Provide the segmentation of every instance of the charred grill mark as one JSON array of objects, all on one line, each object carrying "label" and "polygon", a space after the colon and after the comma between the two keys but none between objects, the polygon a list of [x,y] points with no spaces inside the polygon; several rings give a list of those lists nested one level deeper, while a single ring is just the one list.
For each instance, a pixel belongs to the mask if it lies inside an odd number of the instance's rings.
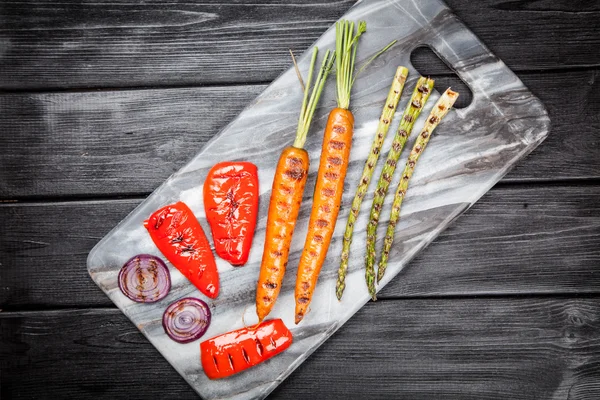
[{"label": "charred grill mark", "polygon": [[309,298],[307,297],[301,297],[297,299],[300,304],[307,304],[309,302]]},{"label": "charred grill mark", "polygon": [[343,149],[346,145],[344,142],[332,140],[332,141],[329,142],[329,146],[334,149],[339,150]]},{"label": "charred grill mark", "polygon": [[264,349],[262,343],[256,338],[255,337],[255,342],[257,347],[257,351],[260,357],[261,356],[262,356],[264,352]]},{"label": "charred grill mark", "polygon": [[324,239],[323,236],[319,235],[315,235],[314,238],[315,241],[321,243],[325,240]]},{"label": "charred grill mark", "polygon": [[271,255],[273,255],[275,257],[280,257],[284,254],[282,252],[277,250],[273,250],[272,252],[271,250]]},{"label": "charred grill mark", "polygon": [[292,167],[284,171],[284,175],[290,179],[295,180],[302,180],[305,174],[305,170],[303,168],[299,167]]},{"label": "charred grill mark", "polygon": [[320,228],[323,228],[328,226],[329,225],[328,221],[322,219],[318,219],[315,223],[316,226]]},{"label": "charred grill mark", "polygon": [[382,122],[387,125],[388,124],[390,123],[390,120],[388,119],[383,119]]},{"label": "charred grill mark", "polygon": [[300,166],[303,164],[302,159],[301,159],[297,157],[289,157],[289,163],[293,166]]},{"label": "charred grill mark", "polygon": [[277,284],[277,283],[270,282],[266,282],[262,285],[267,289],[276,289],[278,285]]},{"label": "charred grill mark", "polygon": [[433,124],[438,122],[438,117],[434,116],[432,116],[429,120],[429,122]]},{"label": "charred grill mark", "polygon": [[327,160],[329,163],[337,166],[342,165],[343,161],[344,160],[340,157],[328,157]]},{"label": "charred grill mark", "polygon": [[334,172],[326,172],[324,175],[325,178],[332,180],[337,180],[339,178],[339,174]]},{"label": "charred grill mark", "polygon": [[325,204],[324,204],[320,206],[321,211],[325,212],[326,213],[330,213],[331,211],[331,209],[329,205]]},{"label": "charred grill mark", "polygon": [[241,348],[242,355],[247,364],[250,364],[250,360],[246,350],[242,346],[242,350]]},{"label": "charred grill mark", "polygon": [[407,115],[409,114],[405,115],[404,120],[409,123],[413,121],[414,117],[411,115]]},{"label": "charred grill mark", "polygon": [[421,134],[422,139],[423,138],[427,138],[429,135],[427,131],[423,131]]},{"label": "charred grill mark", "polygon": [[391,167],[395,167],[397,163],[397,161],[393,159],[388,159],[386,162],[387,165]]},{"label": "charred grill mark", "polygon": [[429,92],[429,88],[427,86],[423,85],[421,85],[418,89],[419,92],[425,94]]},{"label": "charred grill mark", "polygon": [[177,236],[171,239],[171,243],[173,244],[182,242],[184,238],[183,235],[184,234],[178,234]]},{"label": "charred grill mark", "polygon": [[335,192],[336,191],[330,188],[325,188],[322,190],[322,194],[327,197],[330,197],[334,196]]},{"label": "charred grill mark", "polygon": [[332,129],[334,133],[344,133],[346,132],[346,128],[344,126],[338,125],[334,125]]}]

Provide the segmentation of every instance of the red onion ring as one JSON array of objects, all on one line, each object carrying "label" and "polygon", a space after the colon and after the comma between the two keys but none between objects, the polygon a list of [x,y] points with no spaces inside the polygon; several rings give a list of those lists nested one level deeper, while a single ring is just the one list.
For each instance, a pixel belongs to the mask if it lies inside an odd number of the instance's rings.
[{"label": "red onion ring", "polygon": [[135,256],[126,262],[119,272],[118,279],[118,285],[123,294],[133,301],[141,303],[151,303],[156,302],[162,299],[169,293],[171,286],[170,274],[166,265],[160,258],[146,254],[141,254]]},{"label": "red onion ring", "polygon": [[187,343],[198,339],[203,336],[210,324],[211,318],[211,313],[207,304],[203,301],[196,298],[188,297],[173,303],[166,309],[163,315],[163,327],[167,335],[176,342],[183,343]]}]

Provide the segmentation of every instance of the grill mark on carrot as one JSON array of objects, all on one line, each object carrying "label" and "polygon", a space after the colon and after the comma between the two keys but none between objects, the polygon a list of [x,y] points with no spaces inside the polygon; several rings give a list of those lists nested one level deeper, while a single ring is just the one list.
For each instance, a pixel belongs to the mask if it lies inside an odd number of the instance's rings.
[{"label": "grill mark on carrot", "polygon": [[305,170],[303,168],[299,167],[291,167],[293,168],[286,169],[284,172],[285,176],[293,180],[302,180],[305,174]]},{"label": "grill mark on carrot", "polygon": [[320,219],[316,221],[315,225],[320,228],[323,228],[328,226],[329,224],[329,222],[323,219]]},{"label": "grill mark on carrot", "polygon": [[325,188],[322,190],[322,194],[327,197],[331,197],[335,195],[335,190],[329,188]]},{"label": "grill mark on carrot", "polygon": [[338,125],[334,125],[332,129],[334,133],[344,133],[346,132],[346,128],[344,126]]},{"label": "grill mark on carrot", "polygon": [[334,149],[339,150],[343,149],[346,145],[344,142],[332,140],[332,141],[329,142],[329,146],[333,148]]},{"label": "grill mark on carrot", "polygon": [[328,171],[324,174],[325,178],[332,180],[335,180],[339,178],[339,174],[336,174],[338,173]]},{"label": "grill mark on carrot", "polygon": [[315,235],[314,238],[315,241],[319,243],[321,243],[325,240],[324,239],[322,235]]},{"label": "grill mark on carrot", "polygon": [[301,166],[303,163],[302,159],[301,159],[297,157],[289,157],[288,160],[291,165],[297,166]]},{"label": "grill mark on carrot", "polygon": [[328,157],[327,160],[330,164],[338,166],[343,164],[343,159],[340,157]]},{"label": "grill mark on carrot", "polygon": [[267,282],[263,284],[264,287],[268,289],[274,289],[278,287],[277,283],[269,282]]}]

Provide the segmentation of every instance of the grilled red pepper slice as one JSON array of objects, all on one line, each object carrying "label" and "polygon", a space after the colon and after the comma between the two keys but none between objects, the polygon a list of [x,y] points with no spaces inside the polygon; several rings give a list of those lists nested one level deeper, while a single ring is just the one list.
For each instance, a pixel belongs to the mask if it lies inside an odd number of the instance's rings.
[{"label": "grilled red pepper slice", "polygon": [[165,257],[188,279],[203,293],[210,298],[216,298],[219,290],[219,284],[218,273],[214,257],[207,238],[201,226],[187,205],[181,201],[162,208],[153,213],[144,223],[153,241]]},{"label": "grilled red pepper slice", "polygon": [[220,379],[242,371],[258,364],[282,352],[289,347],[292,342],[292,335],[281,319],[265,321],[252,327],[235,330],[207,340],[201,343],[201,361],[205,374],[211,379]]},{"label": "grilled red pepper slice", "polygon": [[247,262],[254,234],[257,217],[259,196],[257,167],[253,164],[248,162],[221,162],[212,167],[205,180],[203,192],[206,216],[210,225],[217,255],[235,266],[241,266]]}]

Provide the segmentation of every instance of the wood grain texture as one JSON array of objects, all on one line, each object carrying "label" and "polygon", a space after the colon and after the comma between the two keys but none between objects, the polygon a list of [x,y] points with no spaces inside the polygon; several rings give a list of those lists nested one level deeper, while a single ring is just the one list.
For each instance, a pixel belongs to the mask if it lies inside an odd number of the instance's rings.
[{"label": "wood grain texture", "polygon": [[[600,277],[596,272],[600,262],[600,250],[597,245],[600,240],[600,186],[586,186],[579,188],[572,186],[518,186],[493,189],[436,240],[381,292],[380,298],[462,295],[548,293],[600,293]],[[0,205],[0,220],[4,221],[4,229],[0,231],[0,279],[3,287],[0,293],[0,308],[12,310],[60,307],[112,306],[111,302],[90,279],[85,266],[87,255],[94,245],[115,225],[139,204],[139,200],[117,200],[56,203],[10,204]]]},{"label": "wood grain texture", "polygon": [[[511,398],[528,399],[568,398],[573,400],[598,398],[600,394],[600,306],[597,298],[581,299],[573,298],[553,299],[532,297],[524,299],[461,299],[391,300],[368,304],[279,387],[270,398],[275,399],[331,398],[490,399]],[[0,313],[0,329],[4,356],[1,366],[1,394],[3,398],[118,399],[133,398],[195,398],[192,390],[127,319],[116,309]]]},{"label": "wood grain texture", "polygon": [[[301,53],[355,2],[351,0],[331,2],[326,0],[296,1],[277,0],[262,2],[243,0],[226,3],[214,0],[195,2],[174,1],[167,4],[157,1],[134,3],[120,0],[85,2],[70,0],[59,2],[30,0],[25,2],[5,1],[0,8],[0,89],[89,88],[189,85],[231,82],[243,83],[271,81],[290,65],[288,48]],[[465,23],[503,60],[515,71],[600,66],[600,53],[588,50],[600,47],[600,39],[596,33],[600,27],[600,9],[597,4],[579,1],[568,2],[487,0],[478,2],[475,8],[470,0],[449,0],[448,4]]]},{"label": "wood grain texture", "polygon": [[[0,95],[0,132],[10,132],[0,137],[0,177],[4,183],[0,186],[0,198],[9,199],[36,196],[96,196],[149,193],[196,154],[208,140],[229,122],[255,97],[264,89],[263,85],[157,90],[101,91],[73,93],[21,94]],[[520,75],[523,81],[547,106],[552,122],[552,131],[542,146],[525,159],[506,177],[504,181],[543,180],[600,177],[600,158],[597,153],[600,136],[600,70],[540,74],[526,73]],[[564,96],[571,98],[569,108],[563,105]],[[439,81],[440,88],[446,83],[442,77]]]}]

